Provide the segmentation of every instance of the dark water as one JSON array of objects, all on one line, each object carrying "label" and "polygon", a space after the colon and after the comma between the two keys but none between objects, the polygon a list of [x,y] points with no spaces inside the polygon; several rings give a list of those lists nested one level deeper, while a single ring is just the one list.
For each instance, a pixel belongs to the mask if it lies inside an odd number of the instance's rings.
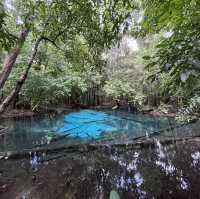
[{"label": "dark water", "polygon": [[[0,121],[0,125],[8,127],[3,136],[0,136],[0,151],[9,150],[15,150],[27,148],[31,148],[35,146],[42,145],[51,142],[52,138],[67,135],[63,142],[70,144],[99,140],[117,140],[124,141],[128,139],[148,135],[154,133],[162,129],[169,129],[177,124],[171,119],[163,117],[155,117],[147,115],[137,114],[133,114],[125,112],[115,111],[103,111],[84,110],[80,111],[68,113],[54,114],[20,118],[11,118]],[[171,130],[167,132],[173,133]]]},{"label": "dark water", "polygon": [[[184,143],[163,147],[157,140],[156,148],[152,149],[138,150],[130,150],[122,152],[114,151],[105,155],[99,155],[100,161],[100,166],[96,166],[96,171],[94,175],[92,175],[93,179],[96,184],[96,195],[103,195],[103,198],[109,198],[110,190],[114,190],[119,194],[120,198],[137,198],[142,199],[165,198],[196,199],[200,198],[200,192],[199,188],[200,180],[200,147],[192,143]],[[98,179],[96,176],[98,173]]]},{"label": "dark water", "polygon": [[[107,148],[95,151],[90,151],[86,153],[69,153],[62,158],[47,162],[39,166],[38,172],[34,174],[37,180],[34,184],[31,179],[33,174],[28,168],[30,167],[26,160],[20,160],[16,161],[10,160],[0,160],[0,171],[3,171],[0,178],[0,186],[6,184],[5,179],[15,179],[16,183],[12,183],[13,189],[11,188],[5,193],[0,191],[0,199],[16,198],[16,195],[28,198],[47,199],[62,199],[66,198],[87,199],[158,199],[200,199],[200,193],[199,187],[200,181],[200,148],[199,144],[194,142],[182,143],[165,146],[160,145],[157,139],[155,148],[143,149],[138,150],[134,149],[129,149]],[[114,198],[109,197],[112,191],[119,196]],[[20,190],[19,194],[11,191]]]}]

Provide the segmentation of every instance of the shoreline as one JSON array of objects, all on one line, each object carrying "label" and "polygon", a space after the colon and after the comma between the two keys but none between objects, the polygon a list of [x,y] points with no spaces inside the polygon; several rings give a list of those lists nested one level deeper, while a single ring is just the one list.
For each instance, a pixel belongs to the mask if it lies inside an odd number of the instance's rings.
[{"label": "shoreline", "polygon": [[[29,117],[31,117],[37,115],[54,112],[55,113],[60,113],[65,111],[80,110],[88,109],[101,110],[109,109],[112,110],[112,106],[99,106],[79,108],[75,108],[71,106],[67,106],[65,107],[61,106],[59,107],[53,107],[49,108],[45,107],[40,107],[42,108],[38,110],[40,111],[35,111],[23,109],[12,109],[5,112],[1,115],[0,114],[0,119],[3,118],[3,119],[10,118]],[[161,111],[152,109],[148,111],[143,111],[143,110],[136,112],[129,112],[133,114],[137,113],[148,114],[153,116],[164,117],[168,117],[175,118],[176,114],[176,113],[173,112],[165,113]],[[117,109],[120,111],[129,111],[122,109]]]}]

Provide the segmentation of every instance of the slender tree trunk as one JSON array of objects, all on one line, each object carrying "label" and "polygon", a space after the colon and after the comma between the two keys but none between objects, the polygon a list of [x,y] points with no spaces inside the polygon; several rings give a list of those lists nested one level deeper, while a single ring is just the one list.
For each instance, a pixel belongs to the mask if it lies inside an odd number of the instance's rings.
[{"label": "slender tree trunk", "polygon": [[10,95],[7,96],[0,106],[0,114],[4,112],[6,109],[17,96],[19,93],[23,85],[27,78],[29,71],[31,68],[34,60],[37,53],[37,52],[39,45],[43,38],[41,37],[36,41],[35,46],[27,67],[17,82],[16,86],[15,87],[10,94]]},{"label": "slender tree trunk", "polygon": [[0,92],[4,85],[5,83],[8,78],[10,73],[17,58],[24,43],[28,35],[29,30],[28,28],[24,28],[21,32],[19,38],[15,47],[11,51],[8,55],[4,62],[2,70],[0,72]]}]

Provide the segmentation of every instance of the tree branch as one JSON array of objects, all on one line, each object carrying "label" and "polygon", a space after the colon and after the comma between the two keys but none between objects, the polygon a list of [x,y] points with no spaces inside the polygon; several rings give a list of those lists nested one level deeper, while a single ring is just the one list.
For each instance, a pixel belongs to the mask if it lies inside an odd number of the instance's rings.
[{"label": "tree branch", "polygon": [[52,40],[45,36],[40,37],[43,38],[41,39],[49,42],[58,49],[64,52],[66,51],[64,50],[58,46],[55,42],[55,40]]}]

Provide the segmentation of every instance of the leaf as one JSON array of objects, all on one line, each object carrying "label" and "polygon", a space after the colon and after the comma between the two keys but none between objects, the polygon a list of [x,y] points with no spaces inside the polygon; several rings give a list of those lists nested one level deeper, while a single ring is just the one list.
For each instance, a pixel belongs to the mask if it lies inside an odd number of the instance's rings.
[{"label": "leaf", "polygon": [[151,58],[151,56],[143,56],[142,58],[145,60],[150,60]]},{"label": "leaf", "polygon": [[148,64],[145,66],[146,71],[147,70],[150,71],[150,69],[154,67],[157,63],[156,62],[152,62]]}]

